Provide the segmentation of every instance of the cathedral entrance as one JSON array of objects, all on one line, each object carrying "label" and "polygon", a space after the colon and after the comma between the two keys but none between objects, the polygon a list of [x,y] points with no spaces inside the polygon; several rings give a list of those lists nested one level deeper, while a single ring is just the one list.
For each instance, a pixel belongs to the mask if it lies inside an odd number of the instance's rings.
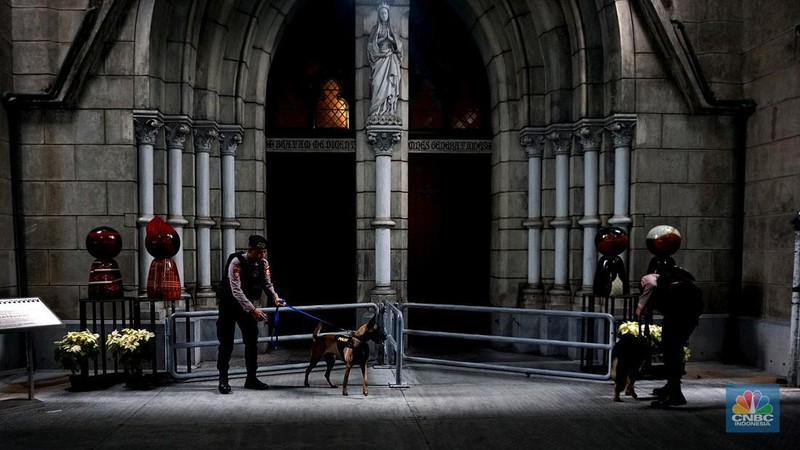
[{"label": "cathedral entrance", "polygon": [[[409,302],[489,306],[490,213],[490,154],[413,154],[409,156],[409,223],[408,298]],[[471,333],[482,333],[488,330],[488,318],[485,314],[425,311],[412,316],[410,325],[414,328]]]},{"label": "cathedral entrance", "polygon": [[[267,233],[269,244],[269,260],[272,270],[272,276],[278,292],[292,306],[324,304],[354,303],[356,297],[355,184],[354,153],[267,153],[267,199],[266,203]],[[293,313],[281,315],[280,334],[309,333],[316,324],[304,316]],[[324,313],[324,320],[347,327],[352,320],[353,312],[346,312],[341,321],[332,311]]]}]

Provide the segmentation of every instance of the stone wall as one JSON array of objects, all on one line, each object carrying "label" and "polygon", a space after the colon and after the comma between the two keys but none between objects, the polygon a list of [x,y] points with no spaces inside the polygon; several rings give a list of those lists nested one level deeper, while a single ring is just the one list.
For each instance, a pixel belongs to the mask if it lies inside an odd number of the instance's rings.
[{"label": "stone wall", "polygon": [[679,20],[684,26],[688,37],[706,76],[711,88],[720,99],[737,99],[743,96],[742,83],[744,60],[742,42],[745,18],[743,13],[745,1],[739,0],[672,0],[672,17]]},{"label": "stone wall", "polygon": [[746,1],[744,7],[743,57],[744,61],[743,85],[745,96],[755,99],[759,106],[748,122],[745,198],[743,285],[744,289],[743,313],[768,318],[786,319],[790,318],[794,233],[790,223],[800,208],[800,99],[800,3],[794,0],[771,1],[768,8],[762,2]]},{"label": "stone wall", "polygon": [[[90,230],[99,226],[110,226],[121,232],[124,250],[116,259],[122,269],[123,281],[127,286],[135,280],[136,157],[133,137],[131,65],[122,64],[112,45],[108,56],[90,71],[75,109],[24,110],[19,113],[21,178],[29,295],[43,298],[58,316],[75,319],[78,315],[78,299],[87,295],[88,272],[93,259],[85,249],[85,237]],[[87,0],[33,7],[15,4],[13,15],[15,23],[22,24],[14,33],[15,64],[14,69],[15,93],[36,93],[49,86],[58,70],[85,13]],[[132,40],[132,20],[118,30],[118,40]],[[131,54],[121,56],[131,62]]]},{"label": "stone wall", "polygon": [[[653,255],[646,248],[646,233],[655,226],[663,224],[675,226],[683,236],[681,248],[674,257],[677,263],[693,273],[704,290],[707,313],[728,311],[731,288],[729,284],[737,270],[734,266],[737,244],[735,233],[735,169],[737,151],[734,116],[693,114],[666,67],[649,31],[637,16],[633,16],[635,38],[636,109],[637,116],[636,137],[631,164],[631,210],[633,217],[630,263],[631,279],[634,283],[644,274]],[[605,167],[608,172],[610,165],[606,159]]]},{"label": "stone wall", "polygon": [[[13,230],[13,208],[10,163],[10,144],[7,114],[5,108],[0,108],[0,229],[5,230],[0,235],[0,285],[0,298],[16,296],[17,291],[16,280],[15,244]],[[8,0],[0,0],[0,93],[13,90],[12,71],[13,63],[12,40],[13,30],[11,16],[11,6]]]}]

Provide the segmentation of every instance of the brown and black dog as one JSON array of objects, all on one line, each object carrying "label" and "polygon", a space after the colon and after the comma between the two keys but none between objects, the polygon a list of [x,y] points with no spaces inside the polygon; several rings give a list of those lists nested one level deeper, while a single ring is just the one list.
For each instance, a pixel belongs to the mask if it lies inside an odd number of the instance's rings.
[{"label": "brown and black dog", "polygon": [[360,366],[363,379],[363,395],[368,396],[368,382],[366,366],[370,353],[368,341],[373,341],[380,344],[385,340],[385,335],[378,326],[374,317],[368,323],[361,326],[351,335],[328,335],[318,336],[323,324],[318,324],[313,333],[312,338],[314,342],[311,348],[311,356],[309,365],[305,372],[305,386],[310,387],[308,380],[310,372],[317,364],[321,358],[325,358],[327,365],[325,377],[332,389],[337,387],[330,379],[330,374],[336,358],[343,360],[345,365],[342,394],[348,396],[348,380],[350,371],[353,365]]},{"label": "brown and black dog", "polygon": [[615,383],[613,400],[617,402],[623,401],[620,398],[620,393],[624,390],[625,394],[634,398],[638,398],[634,386],[635,382],[640,375],[640,370],[646,359],[647,355],[647,346],[643,340],[631,334],[622,334],[619,337],[612,350],[612,368],[611,375]]}]

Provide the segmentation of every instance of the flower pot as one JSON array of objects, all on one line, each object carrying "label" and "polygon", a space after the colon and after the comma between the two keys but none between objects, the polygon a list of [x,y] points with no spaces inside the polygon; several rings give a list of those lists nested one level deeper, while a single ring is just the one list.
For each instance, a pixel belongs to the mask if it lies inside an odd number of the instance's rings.
[{"label": "flower pot", "polygon": [[154,388],[148,376],[144,375],[141,363],[126,368],[124,377],[125,381],[125,387],[134,390],[148,390]]},{"label": "flower pot", "polygon": [[77,373],[69,376],[70,386],[69,390],[75,392],[79,392],[84,391],[91,390],[90,381],[88,375]]}]

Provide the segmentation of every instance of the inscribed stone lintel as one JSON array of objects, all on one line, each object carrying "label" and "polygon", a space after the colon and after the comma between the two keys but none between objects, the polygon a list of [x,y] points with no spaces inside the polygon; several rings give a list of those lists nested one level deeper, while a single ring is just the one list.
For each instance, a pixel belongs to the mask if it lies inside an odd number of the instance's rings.
[{"label": "inscribed stone lintel", "polygon": [[[265,140],[265,152],[317,152],[332,153],[341,152],[346,153],[355,151],[356,145],[355,139],[349,138],[271,138]],[[416,139],[408,141],[408,153],[492,153],[492,141],[488,139],[471,139],[467,140],[451,139]]]}]

